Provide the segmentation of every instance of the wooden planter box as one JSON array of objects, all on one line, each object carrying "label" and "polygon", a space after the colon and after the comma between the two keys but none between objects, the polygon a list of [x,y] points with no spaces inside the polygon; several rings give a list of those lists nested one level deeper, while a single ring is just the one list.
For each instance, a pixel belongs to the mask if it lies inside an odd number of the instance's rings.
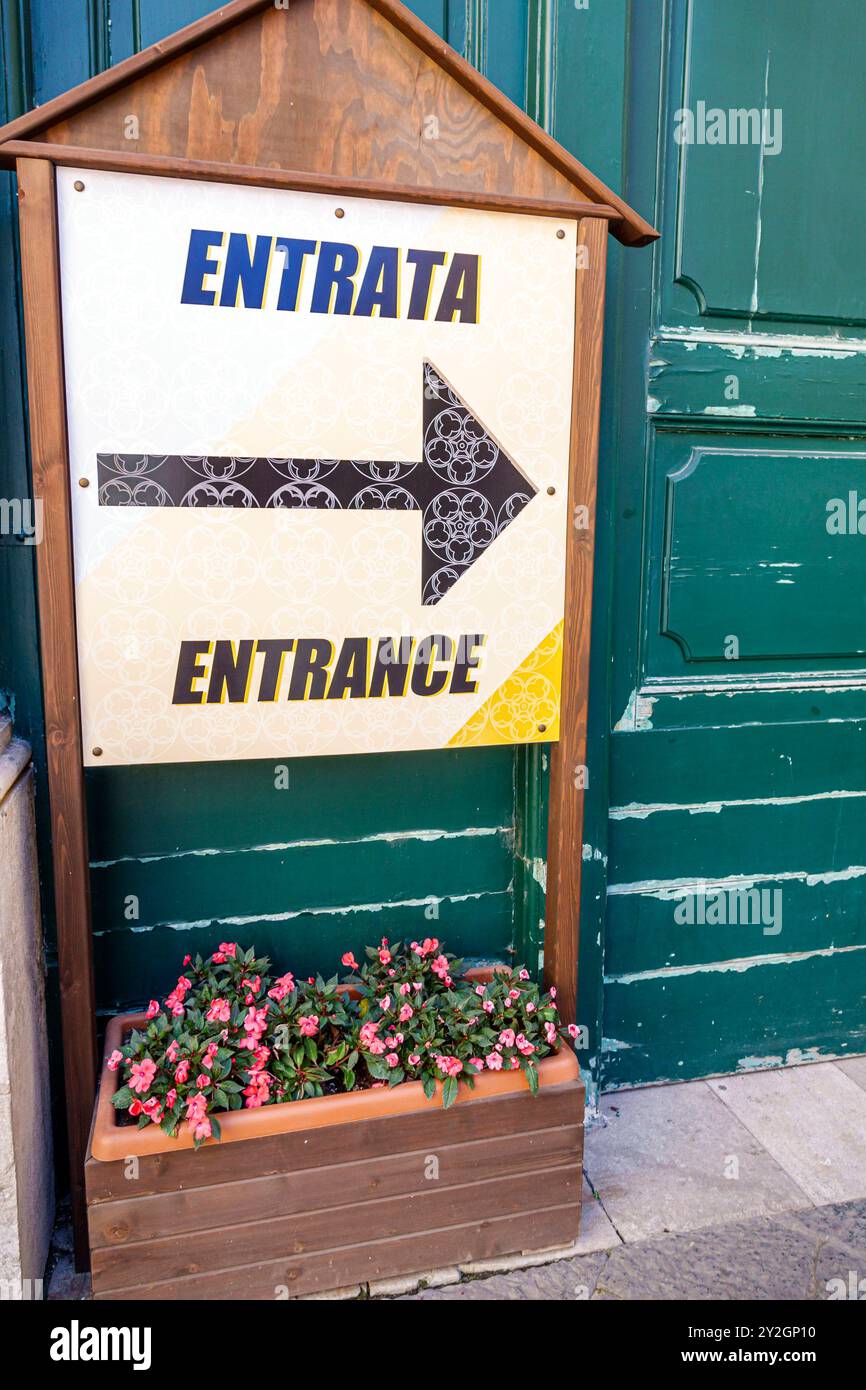
[{"label": "wooden planter box", "polygon": [[[94,1298],[101,1299],[270,1299],[308,1294],[490,1257],[568,1245],[579,1233],[584,1092],[575,1055],[564,1051],[540,1063],[541,1090],[532,1098],[522,1073],[486,1073],[448,1110],[425,1098],[419,1083],[234,1112],[221,1118],[222,1142],[207,1141],[196,1153],[186,1130],[174,1141],[155,1125],[143,1130],[118,1124],[111,1101],[117,1075],[103,1069],[85,1168]],[[115,1017],[106,1031],[106,1056],[142,1015]]]}]

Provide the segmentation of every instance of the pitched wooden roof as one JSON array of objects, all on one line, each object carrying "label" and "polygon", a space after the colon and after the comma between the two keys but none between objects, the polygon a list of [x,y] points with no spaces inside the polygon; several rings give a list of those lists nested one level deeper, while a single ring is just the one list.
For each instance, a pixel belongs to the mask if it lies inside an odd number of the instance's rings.
[{"label": "pitched wooden roof", "polygon": [[[295,0],[285,9],[268,0],[235,0],[224,7],[0,128],[0,163],[9,166],[23,153],[22,142],[44,147],[116,154],[131,169],[139,155],[143,169],[179,161],[242,166],[247,177],[255,169],[366,180],[409,190],[416,188],[559,203],[586,202],[606,208],[613,232],[624,244],[640,246],[656,238],[658,232],[397,0]],[[129,116],[135,116],[137,137],[130,139]]]}]

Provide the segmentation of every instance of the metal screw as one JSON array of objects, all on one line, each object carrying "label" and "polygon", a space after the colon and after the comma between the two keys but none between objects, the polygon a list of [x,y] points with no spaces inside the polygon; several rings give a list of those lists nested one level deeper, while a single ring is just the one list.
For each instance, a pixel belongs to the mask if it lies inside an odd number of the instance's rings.
[{"label": "metal screw", "polygon": [[83,477],[79,479],[79,485],[81,488],[85,488],[89,487],[90,483],[89,479],[87,477]]},{"label": "metal screw", "polygon": [[561,240],[565,238],[565,232],[563,229],[559,229],[556,234],[557,238]]},{"label": "metal screw", "polygon": [[92,753],[94,757],[101,757],[103,753],[103,748],[97,746],[92,749]]},{"label": "metal screw", "polygon": [[74,187],[75,191],[81,192],[85,190],[85,186],[84,182],[80,180],[76,180],[74,183]]},{"label": "metal screw", "polygon": [[555,496],[556,488],[553,486],[549,486],[547,489],[547,494],[551,496]]},{"label": "metal screw", "polygon": [[337,208],[335,211],[335,216],[339,219],[344,218],[345,214],[344,210],[341,208]]},{"label": "metal screw", "polygon": [[545,733],[547,730],[547,724],[539,724],[537,727],[539,733]]}]

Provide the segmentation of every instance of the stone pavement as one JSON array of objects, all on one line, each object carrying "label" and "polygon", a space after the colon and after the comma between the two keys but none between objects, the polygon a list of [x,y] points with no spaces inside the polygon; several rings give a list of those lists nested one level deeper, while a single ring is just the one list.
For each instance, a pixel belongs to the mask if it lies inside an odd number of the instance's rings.
[{"label": "stone pavement", "polygon": [[494,1301],[649,1300],[828,1300],[832,1296],[850,1298],[854,1288],[866,1300],[866,1198],[854,1202],[830,1205],[773,1218],[761,1218],[683,1234],[671,1234],[528,1269],[519,1269],[485,1278],[466,1278],[452,1285],[404,1295],[397,1301],[477,1299]]}]

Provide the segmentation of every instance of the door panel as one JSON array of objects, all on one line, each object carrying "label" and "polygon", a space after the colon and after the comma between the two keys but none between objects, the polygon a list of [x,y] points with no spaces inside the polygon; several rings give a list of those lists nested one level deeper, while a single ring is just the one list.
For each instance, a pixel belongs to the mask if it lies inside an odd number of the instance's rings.
[{"label": "door panel", "polygon": [[[863,755],[866,732],[866,538],[857,532],[859,499],[866,496],[866,351],[861,324],[866,301],[851,260],[851,231],[866,213],[866,192],[853,163],[866,133],[855,74],[866,51],[866,11],[835,0],[823,7],[772,0],[652,0],[631,7],[631,102],[658,133],[656,160],[645,128],[630,126],[631,201],[655,208],[663,234],[652,269],[637,257],[628,262],[623,303],[631,321],[620,343],[622,379],[646,381],[646,400],[623,410],[617,480],[610,810],[602,1084],[609,1088],[859,1052],[866,1048],[866,778]],[[700,121],[699,102],[727,113],[752,108],[781,108],[782,148],[772,154],[753,143],[677,143],[684,108]],[[827,528],[831,513],[845,518],[841,534]]]}]

